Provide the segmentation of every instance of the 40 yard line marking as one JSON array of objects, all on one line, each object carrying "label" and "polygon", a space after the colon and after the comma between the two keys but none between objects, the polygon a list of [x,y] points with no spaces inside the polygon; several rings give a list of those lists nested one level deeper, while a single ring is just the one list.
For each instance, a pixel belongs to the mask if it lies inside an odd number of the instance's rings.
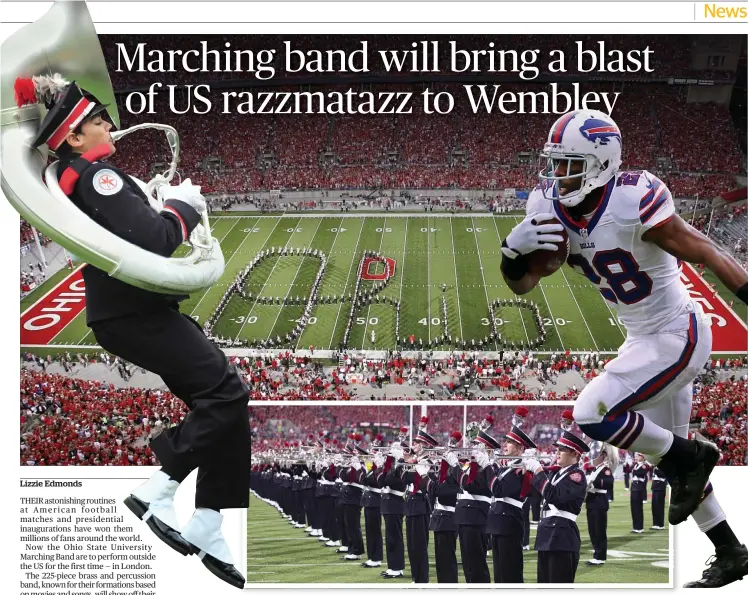
[{"label": "40 yard line marking", "polygon": [[[295,281],[306,257],[302,254],[300,263],[290,285],[288,286],[288,290],[284,298],[284,302],[288,297],[295,283]],[[270,329],[266,340],[270,338],[282,311],[285,307],[285,304],[281,304],[274,322]],[[315,230],[315,232],[309,244],[309,248],[313,244],[322,222],[322,218],[319,218],[318,226]],[[267,279],[265,284],[267,286]]]},{"label": "40 yard line marking", "polygon": [[[524,330],[528,343],[528,345],[530,341],[529,336],[522,314],[521,310],[517,307],[518,314]],[[495,229],[499,243],[499,246],[501,246],[502,239],[496,222],[496,218],[493,219]],[[516,224],[516,217],[514,217],[515,222]]]},{"label": "40 yard line marking", "polygon": [[[356,253],[357,253],[361,235],[366,221],[366,217],[362,218],[361,226],[354,251],[354,255],[347,275],[345,284],[342,290],[341,296],[345,296],[345,289],[348,287],[351,271],[356,261]],[[343,301],[341,300],[336,317],[335,322],[332,328],[328,349],[332,349],[332,345],[334,340],[334,335],[336,330],[339,317],[343,305]],[[354,307],[352,303],[350,307]]]},{"label": "40 yard line marking", "polygon": [[[369,304],[367,311],[365,326],[363,336],[361,349],[364,350],[365,346],[366,338],[367,334],[368,324],[370,317],[371,304]],[[380,246],[378,252],[381,253],[386,226],[387,219],[385,216],[383,223],[382,230],[382,234],[380,240]],[[375,347],[372,345],[372,349]]]}]

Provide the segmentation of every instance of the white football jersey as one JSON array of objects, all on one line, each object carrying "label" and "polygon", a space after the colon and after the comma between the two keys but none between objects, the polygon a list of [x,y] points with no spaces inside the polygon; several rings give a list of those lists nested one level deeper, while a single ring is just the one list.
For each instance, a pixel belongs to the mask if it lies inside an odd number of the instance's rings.
[{"label": "white football jersey", "polygon": [[569,235],[570,253],[567,263],[597,286],[603,297],[617,312],[628,333],[634,335],[655,333],[675,320],[686,311],[690,298],[680,278],[680,262],[655,244],[641,240],[644,232],[661,224],[676,215],[672,196],[665,184],[648,171],[619,171],[605,186],[601,203],[592,215],[576,222],[558,201],[545,199],[539,186],[528,197],[527,214],[551,213],[563,223]]}]

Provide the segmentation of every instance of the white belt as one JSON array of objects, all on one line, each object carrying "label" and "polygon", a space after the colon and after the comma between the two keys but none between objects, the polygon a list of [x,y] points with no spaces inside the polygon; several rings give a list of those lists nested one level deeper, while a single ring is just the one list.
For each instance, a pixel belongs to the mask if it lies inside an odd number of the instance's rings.
[{"label": "white belt", "polygon": [[565,518],[572,521],[576,521],[578,515],[572,513],[567,511],[560,510],[553,505],[549,504],[549,510],[545,512],[544,518],[553,517],[560,517]]},{"label": "white belt", "polygon": [[402,497],[405,496],[405,492],[403,491],[398,491],[391,489],[390,488],[388,492],[382,492],[386,494],[391,494]]},{"label": "white belt", "polygon": [[359,484],[354,482],[352,482],[346,485],[348,485],[363,490],[365,489],[365,486]]},{"label": "white belt", "polygon": [[322,485],[334,485],[335,483],[334,481],[330,481],[322,479],[318,479],[318,483]]},{"label": "white belt", "polygon": [[352,485],[349,483],[351,482],[342,482],[341,480],[341,484],[344,486]]},{"label": "white belt", "polygon": [[513,506],[519,508],[523,508],[523,502],[509,497],[500,497],[495,499],[496,502],[502,502]]},{"label": "white belt", "polygon": [[381,489],[379,488],[374,488],[366,486],[364,487],[365,491],[369,491],[375,493],[381,493]]},{"label": "white belt", "polygon": [[441,504],[437,501],[434,508],[436,510],[443,510],[451,512],[455,512],[455,507],[453,506],[446,506]]},{"label": "white belt", "polygon": [[646,479],[644,478],[637,477],[633,477],[632,480],[633,481],[639,482],[646,481]]},{"label": "white belt", "polygon": [[456,494],[458,500],[464,499],[475,500],[485,502],[491,504],[491,498],[486,496],[478,495],[471,494],[466,492]]},{"label": "white belt", "polygon": [[662,482],[666,481],[665,479],[655,478],[654,479],[653,477],[652,482]]},{"label": "white belt", "polygon": [[606,494],[608,490],[604,489],[600,489],[592,487],[590,487],[589,490],[590,493],[597,494]]}]

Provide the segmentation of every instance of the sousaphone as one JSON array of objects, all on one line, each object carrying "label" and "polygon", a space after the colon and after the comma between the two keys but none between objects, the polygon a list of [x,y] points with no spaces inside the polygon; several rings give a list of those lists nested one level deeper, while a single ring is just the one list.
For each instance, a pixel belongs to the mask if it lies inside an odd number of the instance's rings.
[{"label": "sousaphone", "polygon": [[[161,293],[193,293],[213,285],[224,271],[224,259],[218,241],[211,237],[207,213],[190,238],[191,249],[188,255],[178,258],[165,258],[142,249],[110,233],[79,210],[57,186],[56,163],[46,169],[48,155],[46,145],[34,150],[30,147],[44,114],[43,104],[17,107],[14,97],[14,83],[17,78],[59,73],[68,80],[74,80],[103,104],[109,104],[108,113],[115,126],[119,126],[119,116],[103,53],[85,2],[58,0],[42,18],[24,27],[3,42],[0,51],[0,180],[3,193],[16,210],[32,225],[80,259],[131,285]],[[172,161],[168,173],[156,177],[147,184],[138,181],[151,199],[152,207],[159,209],[160,190],[170,182],[175,173],[179,154],[179,138],[174,128],[161,124],[143,124],[111,134],[114,140],[142,128],[157,128],[165,131],[172,153]]]}]

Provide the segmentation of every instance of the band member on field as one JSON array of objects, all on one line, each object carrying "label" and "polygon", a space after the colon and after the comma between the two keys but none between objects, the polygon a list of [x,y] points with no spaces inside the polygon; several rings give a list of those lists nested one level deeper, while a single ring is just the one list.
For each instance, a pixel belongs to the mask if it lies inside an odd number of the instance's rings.
[{"label": "band member on field", "polygon": [[385,461],[383,471],[379,478],[381,493],[381,510],[385,523],[385,548],[387,560],[387,570],[380,574],[385,579],[403,578],[404,574],[405,559],[402,527],[404,511],[405,484],[401,475],[401,467],[404,455],[404,448],[403,444],[407,437],[408,427],[403,427],[400,432],[399,441],[394,443]]},{"label": "band member on field", "polygon": [[627,452],[625,456],[623,467],[624,476],[624,480],[625,490],[630,491],[631,474],[634,464],[633,458],[632,458],[630,453]]},{"label": "band member on field", "polygon": [[607,559],[607,532],[609,501],[609,493],[614,483],[613,471],[618,465],[617,448],[602,442],[593,442],[590,446],[593,469],[587,478],[588,487],[586,501],[588,530],[591,542],[594,548],[594,554],[591,560],[586,561],[587,566],[602,566]]},{"label": "band member on field", "polygon": [[642,534],[644,523],[643,504],[647,499],[647,486],[648,476],[652,467],[645,459],[644,455],[640,453],[636,453],[636,462],[632,469],[632,475],[630,504],[631,510],[633,528],[631,533]]},{"label": "band member on field", "polygon": [[361,443],[362,434],[352,434],[354,454],[350,461],[350,466],[347,470],[346,484],[343,489],[343,499],[342,503],[343,521],[346,536],[347,546],[346,555],[340,558],[344,560],[360,560],[363,550],[363,540],[360,523],[361,515],[361,503],[364,487],[359,481],[359,474],[363,471],[363,466],[357,455],[368,455],[368,452]]},{"label": "band member on field", "polygon": [[667,482],[664,475],[658,467],[654,467],[651,472],[652,490],[652,508],[653,530],[665,530],[665,507]]},{"label": "band member on field", "polygon": [[[494,583],[523,583],[523,542],[525,531],[525,504],[529,514],[529,505],[526,500],[530,490],[532,474],[525,470],[523,460],[506,458],[503,466],[489,470],[490,487],[494,500],[489,512],[486,531],[491,535]],[[524,420],[528,412],[526,407],[518,407],[515,413],[514,424],[506,435],[503,450],[507,457],[535,454],[536,445],[520,428],[518,424]]]},{"label": "band member on field", "polygon": [[[537,459],[525,460],[525,468],[534,474],[532,482],[544,498],[540,521],[537,532],[535,548],[538,553],[538,564],[537,575],[538,583],[573,583],[578,565],[580,554],[581,540],[576,520],[581,511],[587,490],[585,474],[579,464],[580,457],[590,450],[582,439],[565,429],[561,436],[555,444],[558,448],[558,462],[561,469],[547,474]],[[562,427],[571,428],[573,417],[571,411],[564,411]]]},{"label": "band member on field", "polygon": [[[373,568],[381,566],[383,558],[383,542],[381,528],[382,519],[381,510],[381,489],[378,485],[378,477],[382,472],[381,468],[384,463],[384,456],[378,453],[374,457],[373,463],[370,469],[361,469],[358,482],[366,487],[362,497],[361,503],[364,509],[364,513],[366,540],[366,551],[368,558],[366,562],[362,563],[362,567]],[[381,447],[384,435],[378,434],[372,444],[372,449]]]},{"label": "band member on field", "polygon": [[[426,486],[434,504],[434,509],[431,517],[429,529],[434,532],[435,560],[435,565],[438,583],[458,583],[458,567],[456,554],[457,534],[457,526],[454,521],[454,517],[458,494],[460,490],[456,474],[449,472],[450,466],[446,460],[440,460],[438,476],[428,481]],[[452,433],[450,437],[450,447],[455,448],[462,439],[462,433],[458,431]]]}]

